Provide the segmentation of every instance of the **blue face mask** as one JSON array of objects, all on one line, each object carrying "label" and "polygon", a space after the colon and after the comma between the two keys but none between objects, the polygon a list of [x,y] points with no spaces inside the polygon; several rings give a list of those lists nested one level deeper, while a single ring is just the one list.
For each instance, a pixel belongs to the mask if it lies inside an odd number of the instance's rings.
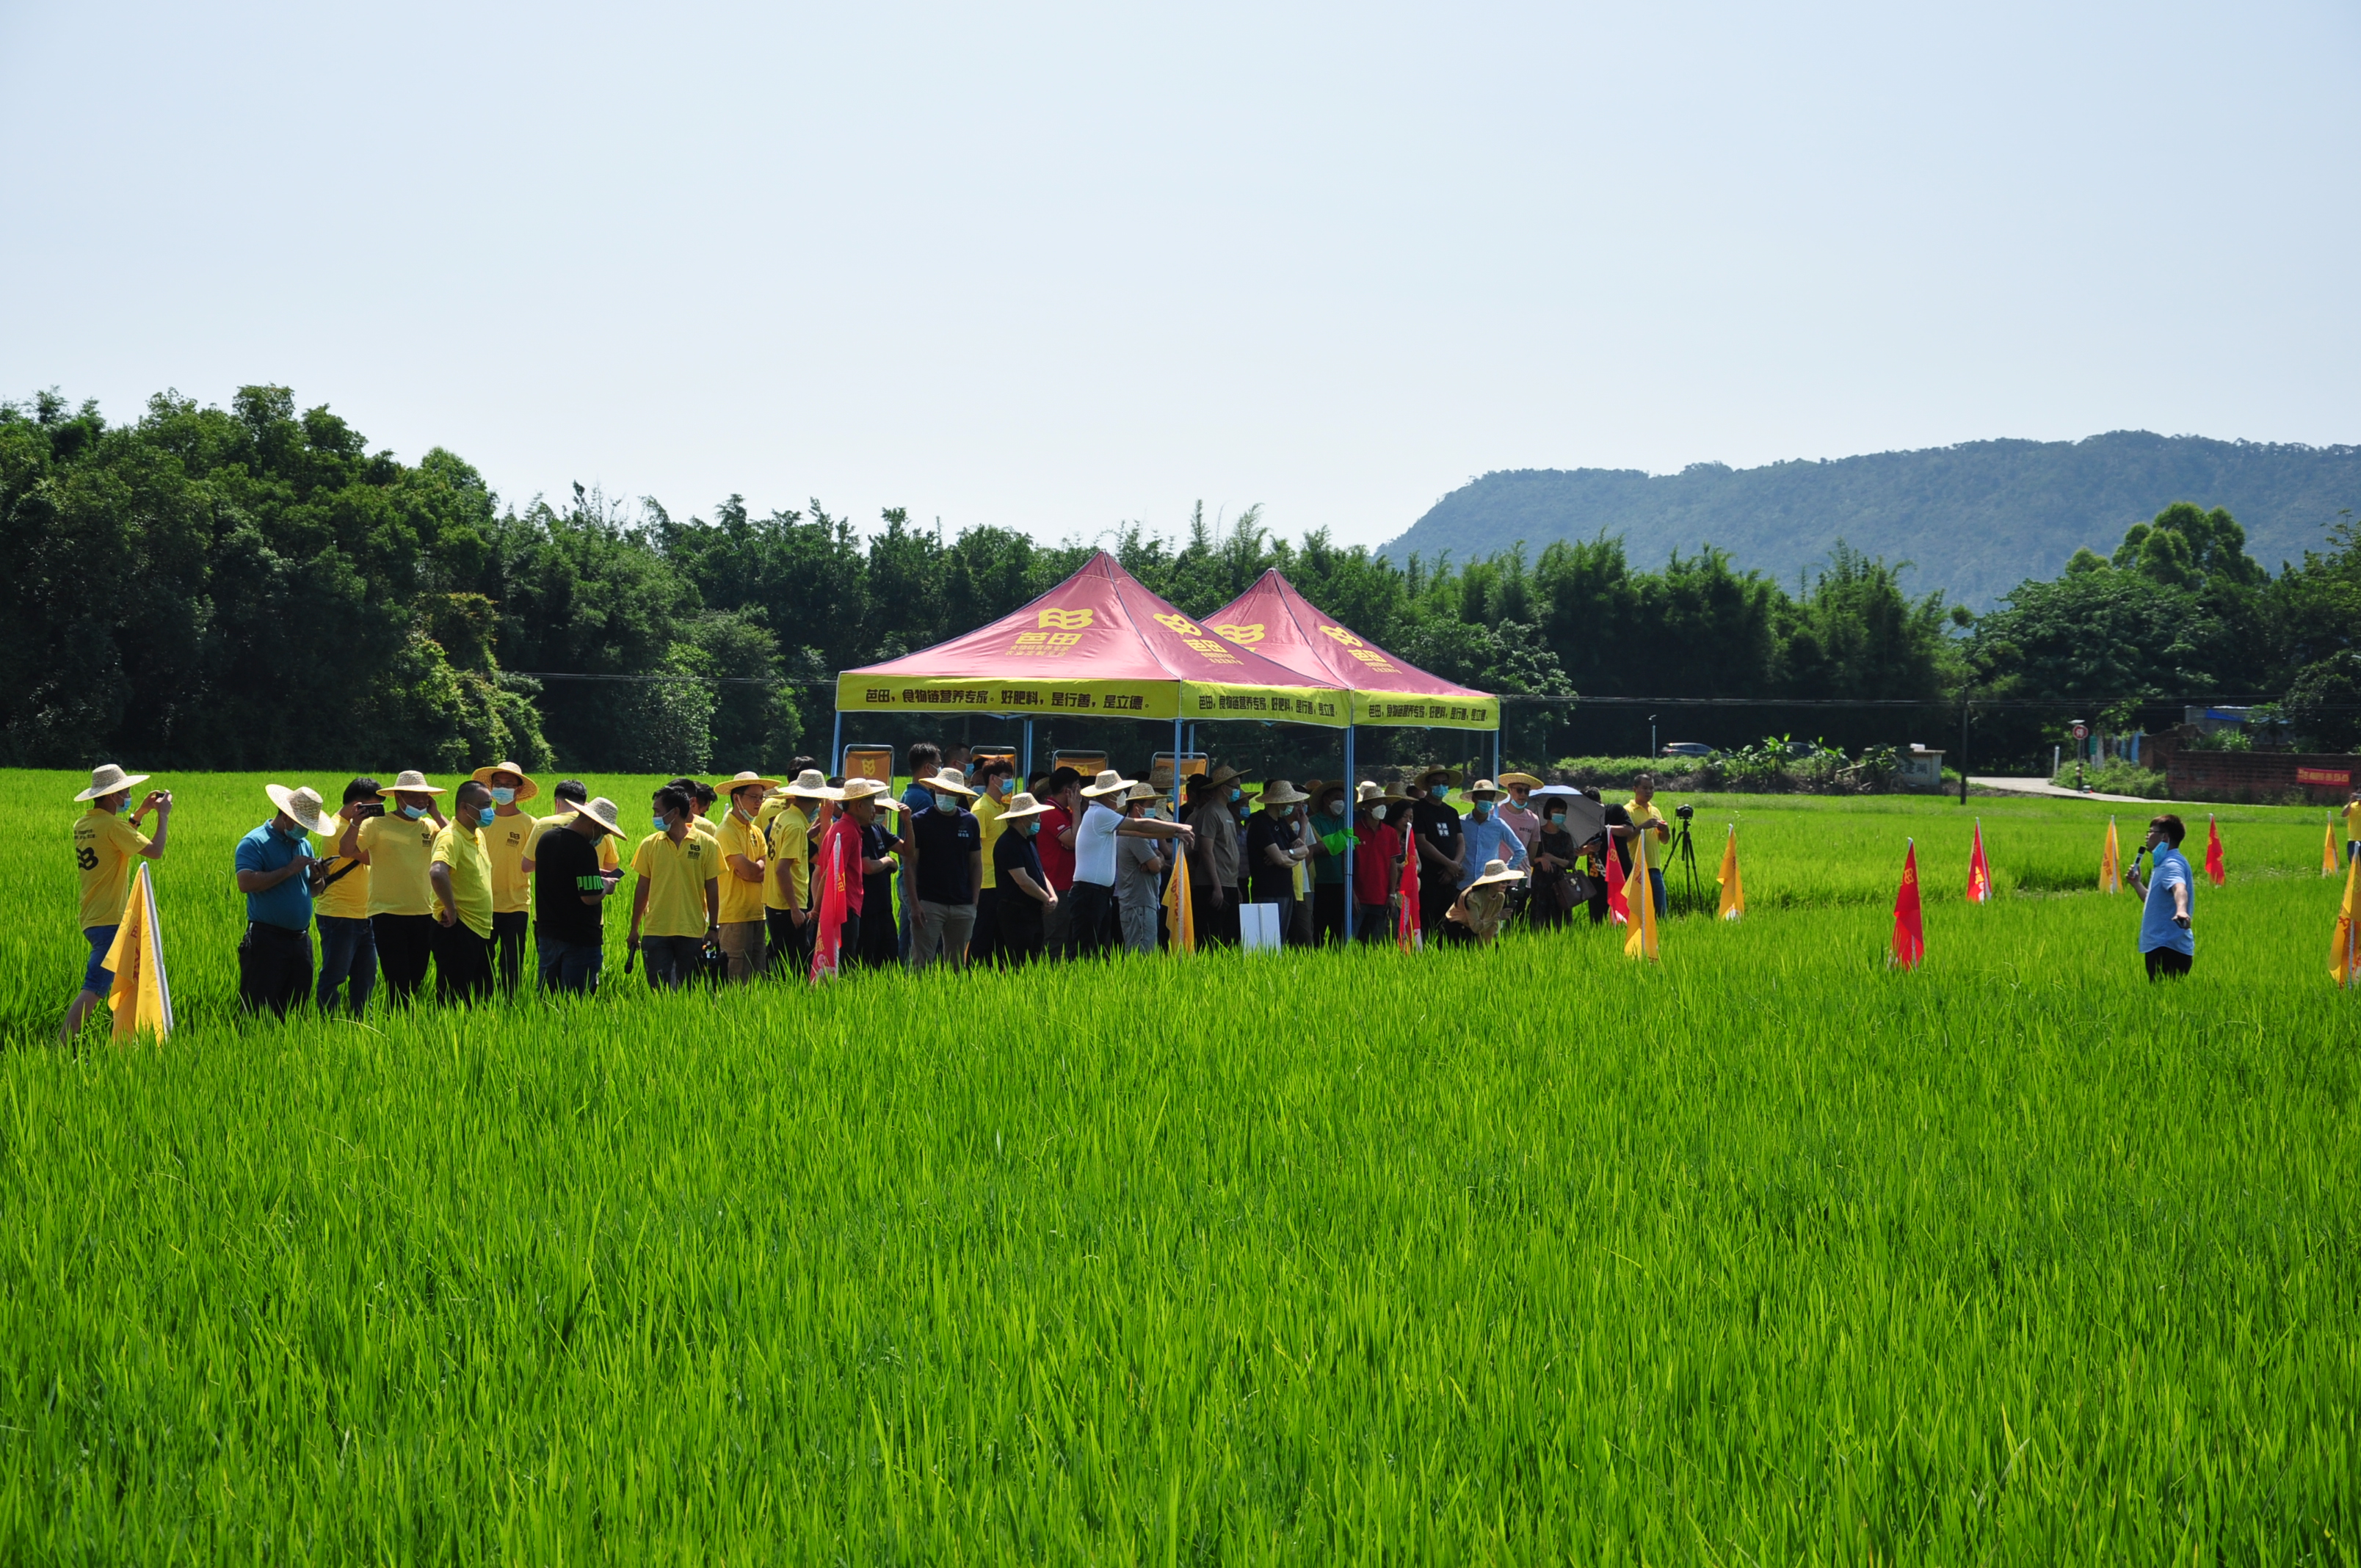
[{"label": "blue face mask", "polygon": [[1243,793],[1241,789],[1233,788],[1228,791],[1227,797],[1230,802],[1235,803],[1243,799]]},{"label": "blue face mask", "polygon": [[497,805],[509,805],[513,803],[516,797],[516,789],[504,786],[490,786],[490,796]]},{"label": "blue face mask", "polygon": [[123,815],[130,809],[130,800],[127,793],[111,808],[114,815]]},{"label": "blue face mask", "polygon": [[417,820],[424,815],[424,809],[419,806],[405,805],[398,807],[398,814],[405,819]]},{"label": "blue face mask", "polygon": [[1477,820],[1488,818],[1491,811],[1491,803],[1478,800],[1471,805],[1471,815]]},{"label": "blue face mask", "polygon": [[666,817],[661,814],[652,814],[652,825],[658,831],[668,831],[668,823]]}]

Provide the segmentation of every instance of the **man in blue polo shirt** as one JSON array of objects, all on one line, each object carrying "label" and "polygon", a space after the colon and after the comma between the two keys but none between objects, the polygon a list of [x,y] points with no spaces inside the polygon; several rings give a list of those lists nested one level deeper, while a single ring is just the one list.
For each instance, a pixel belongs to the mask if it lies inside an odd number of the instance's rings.
[{"label": "man in blue polo shirt", "polygon": [[2144,885],[2135,856],[2129,877],[2133,889],[2144,898],[2139,944],[2150,980],[2187,975],[2193,966],[2193,938],[2191,923],[2194,878],[2180,850],[2186,829],[2178,815],[2165,814],[2151,819],[2144,846],[2151,854],[2151,874]]},{"label": "man in blue polo shirt", "polygon": [[235,882],[246,897],[248,925],[238,948],[241,1006],[249,1013],[269,1010],[282,1018],[291,1004],[309,995],[313,970],[311,938],[314,877],[321,866],[305,835],[329,832],[332,820],[319,794],[307,787],[291,790],[273,784],[264,787],[277,810],[273,817],[238,840],[235,854]]}]

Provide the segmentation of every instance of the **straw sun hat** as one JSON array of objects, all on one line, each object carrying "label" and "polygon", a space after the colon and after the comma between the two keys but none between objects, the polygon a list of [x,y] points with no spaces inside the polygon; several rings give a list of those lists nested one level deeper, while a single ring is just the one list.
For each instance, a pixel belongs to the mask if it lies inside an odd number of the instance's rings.
[{"label": "straw sun hat", "polygon": [[888,810],[901,810],[903,803],[892,795],[889,785],[881,780],[856,777],[848,780],[838,797],[849,803],[863,799],[871,799],[881,808]]},{"label": "straw sun hat", "polygon": [[1000,815],[999,820],[1004,823],[1016,819],[1040,816],[1052,808],[1050,805],[1038,802],[1029,792],[1019,792],[1012,796],[1007,806]]},{"label": "straw sun hat", "polygon": [[510,773],[520,780],[513,798],[518,804],[537,797],[539,791],[538,784],[512,762],[503,761],[476,770],[470,776],[476,782],[490,788],[492,775],[497,773]]},{"label": "straw sun hat", "polygon": [[1520,880],[1524,873],[1510,868],[1504,861],[1492,860],[1486,862],[1484,873],[1469,884],[1470,888]]},{"label": "straw sun hat", "polygon": [[83,802],[129,788],[147,781],[151,775],[128,775],[118,764],[107,763],[93,769],[91,786],[74,796],[75,801]]},{"label": "straw sun hat", "polygon": [[307,785],[291,790],[284,786],[271,784],[264,786],[266,794],[278,810],[295,821],[307,833],[324,833],[339,825],[321,796]]},{"label": "straw sun hat", "polygon": [[1096,798],[1128,791],[1137,782],[1124,777],[1116,769],[1106,769],[1098,773],[1093,784],[1083,786],[1080,792],[1084,797]]},{"label": "straw sun hat", "polygon": [[382,794],[412,793],[434,795],[446,793],[443,787],[430,784],[422,772],[415,770],[404,770],[400,773],[394,782],[383,789]]},{"label": "straw sun hat", "polygon": [[965,777],[960,769],[946,765],[933,777],[917,781],[930,790],[951,793],[972,798],[978,793],[965,782]]},{"label": "straw sun hat", "polygon": [[1504,788],[1512,785],[1521,785],[1532,790],[1543,787],[1543,780],[1520,771],[1512,771],[1501,774],[1497,782]]},{"label": "straw sun hat", "polygon": [[792,784],[786,785],[785,793],[791,796],[820,800],[841,801],[844,797],[843,791],[828,785],[825,775],[817,768],[802,770]]},{"label": "straw sun hat", "polygon": [[618,821],[618,808],[614,802],[605,797],[597,797],[576,808],[576,815],[588,817],[608,833],[622,837],[623,831]]},{"label": "straw sun hat", "polygon": [[1262,806],[1288,806],[1310,801],[1312,796],[1294,789],[1289,780],[1271,780],[1262,790],[1259,799]]},{"label": "straw sun hat", "polygon": [[779,787],[781,781],[758,774],[750,771],[741,771],[730,779],[715,786],[719,796],[725,800],[740,790],[752,786],[760,786],[767,790]]}]

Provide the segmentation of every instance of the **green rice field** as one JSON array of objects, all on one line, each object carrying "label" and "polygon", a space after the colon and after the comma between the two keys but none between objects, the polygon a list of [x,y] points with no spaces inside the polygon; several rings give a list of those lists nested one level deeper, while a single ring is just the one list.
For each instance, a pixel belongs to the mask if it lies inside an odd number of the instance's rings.
[{"label": "green rice field", "polygon": [[[2134,899],[2092,892],[2108,807],[2068,800],[1699,798],[1703,872],[1737,821],[1750,917],[1669,922],[1656,966],[1587,927],[1467,951],[1219,955],[656,996],[620,976],[621,918],[602,998],[280,1024],[236,1017],[231,844],[269,813],[258,775],[162,777],[181,803],[158,885],[181,1028],[160,1047],[52,1042],[81,964],[67,836],[80,774],[0,773],[16,917],[0,935],[0,1562],[2354,1563],[2361,1551],[2361,997],[2331,987],[2320,812],[2224,809],[2230,884],[2198,889],[2196,973],[2165,987],[2141,977]],[[1905,839],[1916,838],[1926,884],[1928,961],[1907,974],[1883,961]],[[1969,832],[1980,815],[2001,896],[1964,903]],[[592,779],[634,815],[651,780]],[[2127,850],[2146,814],[2116,807]]]}]

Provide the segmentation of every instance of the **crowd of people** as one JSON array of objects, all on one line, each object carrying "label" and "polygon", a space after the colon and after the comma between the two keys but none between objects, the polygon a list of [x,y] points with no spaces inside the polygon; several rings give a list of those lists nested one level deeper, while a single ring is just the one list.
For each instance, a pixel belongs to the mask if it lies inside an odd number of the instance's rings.
[{"label": "crowd of people", "polygon": [[[746,772],[714,784],[683,776],[653,792],[645,828],[625,828],[620,807],[570,779],[553,784],[548,816],[530,813],[542,785],[513,762],[491,762],[446,788],[416,771],[349,780],[334,806],[312,787],[265,786],[272,815],[236,842],[232,871],[247,918],[237,951],[241,1005],[279,1014],[303,1004],[360,1015],[381,980],[390,1003],[409,1005],[432,980],[438,1001],[461,1004],[535,984],[551,992],[595,992],[605,966],[608,905],[630,883],[626,963],[655,988],[863,967],[1007,966],[1159,948],[1178,939],[1164,905],[1171,878],[1185,877],[1194,944],[1239,944],[1242,907],[1268,906],[1264,927],[1289,946],[1336,943],[1356,939],[1393,942],[1403,927],[1404,858],[1416,858],[1415,927],[1430,940],[1489,944],[1508,922],[1608,918],[1609,865],[1629,865],[1635,841],[1670,834],[1645,777],[1628,804],[1605,806],[1606,826],[1579,843],[1566,825],[1566,797],[1523,773],[1469,782],[1454,805],[1457,771],[1430,767],[1400,783],[1272,780],[1258,785],[1219,764],[1185,777],[1177,811],[1164,792],[1108,769],[1087,777],[1060,765],[1019,782],[1014,758],[920,743],[906,754],[911,783],[898,797],[877,778],[826,776],[813,759],[798,759],[785,780]],[[148,777],[109,763],[95,770],[72,830],[88,959],[61,1030],[70,1038],[112,986],[106,963],[138,861],[164,855],[173,799],[163,789],[132,799]],[[1650,867],[1654,901],[1664,910],[1663,873]]]}]

